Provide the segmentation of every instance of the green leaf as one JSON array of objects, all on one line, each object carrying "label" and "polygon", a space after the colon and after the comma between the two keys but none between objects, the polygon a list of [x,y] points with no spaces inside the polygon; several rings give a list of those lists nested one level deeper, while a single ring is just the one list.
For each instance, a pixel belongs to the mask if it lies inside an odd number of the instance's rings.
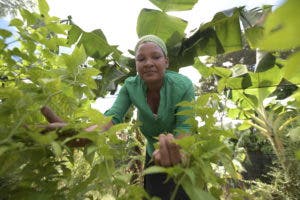
[{"label": "green leaf", "polygon": [[277,86],[280,82],[282,79],[282,72],[280,68],[278,67],[272,67],[272,68],[266,71],[257,73],[249,72],[249,74],[251,78],[252,85],[251,88],[260,88],[273,87],[277,87]]},{"label": "green leaf", "polygon": [[56,142],[52,142],[51,145],[54,152],[56,156],[60,156],[62,154],[62,150],[60,145]]},{"label": "green leaf", "polygon": [[189,106],[193,106],[193,102],[187,101],[182,101],[177,104],[175,105],[178,106],[185,107]]},{"label": "green leaf", "polygon": [[237,119],[240,118],[240,111],[241,113],[240,109],[238,109],[230,108],[228,111],[227,116],[233,119]]},{"label": "green leaf", "polygon": [[180,145],[182,148],[188,150],[191,146],[195,144],[196,140],[195,142],[195,137],[193,136],[187,136],[180,139],[181,140],[176,140],[176,144]]},{"label": "green leaf", "polygon": [[102,58],[107,56],[111,53],[115,53],[113,55],[116,59],[118,55],[119,57],[120,52],[116,50],[117,49],[113,47],[108,44],[106,39],[103,33],[100,29],[98,29],[91,32],[85,32],[83,33],[81,38],[78,43],[78,46],[83,45],[85,49],[87,55],[96,59],[102,59]]},{"label": "green leaf", "polygon": [[[201,169],[203,176],[203,181],[205,181],[205,182],[216,186],[218,185],[217,178],[215,174],[216,173],[214,169],[212,168],[211,163],[211,161],[215,158],[209,158],[207,162],[206,159],[197,159],[197,166]],[[198,181],[200,180],[197,180],[198,184],[199,183]]]},{"label": "green leaf", "polygon": [[75,113],[75,117],[79,120],[82,118],[88,118],[91,125],[97,124],[100,127],[102,127],[110,121],[110,118],[109,118],[105,116],[99,111],[95,109],[89,108],[78,108]]},{"label": "green leaf", "polygon": [[83,34],[83,30],[79,27],[76,25],[72,24],[70,31],[69,29],[68,38],[69,44],[73,44],[78,41],[79,37]]},{"label": "green leaf", "polygon": [[36,18],[34,14],[29,12],[28,10],[24,9],[20,9],[20,13],[23,18],[24,19],[26,20],[28,25],[34,25],[36,22]]},{"label": "green leaf", "polygon": [[40,144],[45,145],[50,144],[58,137],[56,133],[54,132],[49,132],[51,133],[47,133],[43,135],[39,133],[28,133],[32,138],[33,139]]},{"label": "green leaf", "polygon": [[232,93],[232,100],[239,103],[242,107],[245,110],[252,109],[256,106],[258,105],[258,101],[256,95],[253,95],[245,93],[247,90],[244,92],[243,90],[233,90]]},{"label": "green leaf", "polygon": [[250,28],[249,28],[245,30],[245,35],[248,42],[251,48],[253,49],[257,48],[259,43],[263,36],[263,29],[264,31],[263,27],[255,26]]},{"label": "green leaf", "polygon": [[274,92],[277,87],[282,79],[282,73],[280,68],[278,67],[274,67],[264,72],[255,73],[249,72],[249,74],[251,78],[251,82],[252,86],[245,89],[245,93],[248,94],[253,95],[257,97],[259,103],[262,103],[264,99],[268,97],[272,92]]},{"label": "green leaf", "polygon": [[165,11],[179,11],[188,10],[192,9],[195,4],[195,3],[199,2],[196,0],[150,0],[151,2],[162,10]]},{"label": "green leaf", "polygon": [[66,36],[67,31],[69,31],[70,30],[72,26],[67,24],[66,24],[50,23],[46,25],[48,26],[46,27],[50,30],[48,31],[52,31],[57,34],[65,34]]},{"label": "green leaf", "polygon": [[281,6],[268,16],[265,25],[265,34],[262,41],[259,44],[260,49],[265,50],[271,51],[276,50],[286,50],[291,48],[300,47],[300,39],[299,37],[300,33],[300,29],[297,27],[300,27],[300,19],[299,21],[300,15],[299,9],[300,3],[298,0],[288,0]]},{"label": "green leaf", "polygon": [[221,93],[224,89],[226,87],[227,79],[228,78],[221,78],[218,83],[217,88],[218,93]]},{"label": "green leaf", "polygon": [[242,43],[240,26],[239,19],[239,9],[230,9],[232,10],[217,13],[212,21],[200,26],[199,30],[196,31],[193,35],[186,39],[182,43],[181,50],[181,54],[189,57],[190,59],[186,61],[191,62],[191,58],[203,55],[210,55],[215,56],[215,55],[234,51],[242,49]]},{"label": "green leaf", "polygon": [[40,42],[46,45],[49,49],[53,51],[57,51],[59,50],[59,46],[68,46],[67,44],[67,40],[63,38],[52,38],[48,39],[44,39],[41,41]]},{"label": "green leaf", "polygon": [[151,174],[160,173],[166,173],[168,171],[165,167],[157,166],[152,166],[148,168],[147,168],[144,170],[143,175]]},{"label": "green leaf", "polygon": [[9,25],[11,26],[15,26],[18,27],[23,25],[23,21],[17,18],[15,18],[11,20]]},{"label": "green leaf", "polygon": [[203,190],[196,185],[193,185],[189,178],[187,177],[183,179],[182,183],[182,187],[183,187],[185,191],[188,195],[191,200],[216,200],[216,198],[214,197],[209,193]]},{"label": "green leaf", "polygon": [[238,130],[243,131],[241,130],[246,130],[252,127],[251,126],[247,121],[248,120],[244,120],[242,124],[238,126]]},{"label": "green leaf", "polygon": [[224,53],[224,49],[214,29],[214,27],[209,27],[209,26],[204,28],[200,28],[196,33],[189,38],[183,41],[182,47],[182,51],[184,55],[188,55],[191,54],[195,57],[197,56],[208,55],[215,56],[215,55]]},{"label": "green leaf", "polygon": [[12,34],[10,31],[4,29],[0,29],[0,36],[4,38],[7,38],[13,35]]},{"label": "green leaf", "polygon": [[257,65],[255,71],[256,72],[262,72],[266,71],[270,69],[275,66],[276,57],[271,53],[267,52],[257,51],[257,57],[258,57],[257,61]]},{"label": "green leaf", "polygon": [[224,154],[219,157],[219,158],[224,166],[226,171],[228,172],[231,177],[237,179],[238,177],[238,175],[233,164],[231,159],[228,155]]},{"label": "green leaf", "polygon": [[63,55],[62,57],[64,61],[65,64],[71,72],[76,72],[78,67],[85,62],[87,57],[85,53],[85,48],[84,50],[83,46],[79,46],[81,47],[75,47],[71,55]]},{"label": "green leaf", "polygon": [[90,67],[88,68],[84,68],[80,70],[80,75],[79,73],[78,80],[79,82],[84,84],[91,89],[96,89],[97,86],[95,80],[94,81],[93,77],[98,75],[99,74],[99,70],[98,70],[94,68]]},{"label": "green leaf", "polygon": [[101,72],[101,75],[104,77],[100,80],[96,80],[97,85],[97,89],[94,90],[94,93],[98,96],[103,96],[105,95],[107,91],[115,92],[117,88],[117,84],[126,78],[129,75],[126,75],[118,65],[106,65],[100,68]]},{"label": "green leaf", "polygon": [[240,27],[239,14],[238,9],[233,9],[232,14],[231,16],[227,16],[226,13],[220,12],[215,15],[214,18],[211,23],[213,23],[218,37],[222,45],[225,52],[231,52],[239,50],[242,48],[241,28]]},{"label": "green leaf", "polygon": [[207,78],[208,77],[212,74],[211,70],[212,69],[208,67],[201,62],[199,58],[194,60],[196,61],[195,62],[193,66],[196,68],[203,78]]},{"label": "green leaf", "polygon": [[89,178],[92,179],[98,178],[99,176],[100,180],[108,180],[110,179],[112,174],[111,173],[113,169],[110,169],[110,166],[114,167],[113,166],[113,164],[111,160],[106,160],[100,163],[101,164],[96,164],[91,171],[90,176]]},{"label": "green leaf", "polygon": [[212,71],[212,73],[221,77],[227,77],[231,76],[232,72],[231,70],[223,67],[213,67],[215,66],[211,67]]},{"label": "green leaf", "polygon": [[47,4],[46,0],[38,0],[38,3],[40,14],[47,16],[48,16],[49,9],[48,2]]},{"label": "green leaf", "polygon": [[196,181],[196,177],[194,171],[190,168],[188,168],[184,170],[184,173],[189,177],[190,181],[192,184],[193,185],[195,185]]},{"label": "green leaf", "polygon": [[214,147],[210,147],[209,151],[205,152],[200,156],[205,159],[209,159],[214,156],[218,154],[223,151],[226,147],[225,145],[217,145]]},{"label": "green leaf", "polygon": [[283,77],[289,81],[295,84],[300,84],[300,69],[299,65],[300,61],[300,52],[298,52],[294,54],[289,58],[288,58],[287,62],[283,69]]},{"label": "green leaf", "polygon": [[[252,103],[249,105],[256,106],[262,105],[264,99],[268,97],[276,88],[277,87],[268,87],[264,88],[254,88],[246,89],[244,93],[245,93],[245,96],[247,96],[247,103],[243,106],[247,107],[249,107],[245,105],[248,105],[249,101],[249,99]],[[252,108],[254,108],[253,106]]]},{"label": "green leaf", "polygon": [[173,45],[177,44],[178,43],[180,44],[182,39],[184,36],[184,31],[187,26],[187,22],[182,19],[172,16],[168,15],[165,13],[157,10],[147,9],[142,9],[138,17],[137,26],[137,33],[139,37],[144,36],[142,35],[153,34],[158,36],[163,40],[164,40],[168,48],[170,45],[168,41],[168,40],[172,40]]}]

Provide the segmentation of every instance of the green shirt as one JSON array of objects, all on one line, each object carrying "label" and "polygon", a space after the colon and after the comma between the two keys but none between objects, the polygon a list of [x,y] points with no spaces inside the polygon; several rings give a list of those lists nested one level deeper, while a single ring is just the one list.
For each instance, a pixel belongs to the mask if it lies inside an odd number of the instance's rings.
[{"label": "green shirt", "polygon": [[164,76],[163,85],[160,91],[160,101],[157,115],[154,115],[146,100],[146,95],[147,87],[146,85],[139,75],[127,78],[119,93],[117,98],[113,105],[109,110],[105,112],[105,116],[112,116],[112,120],[114,124],[123,122],[123,118],[129,108],[132,104],[138,109],[138,120],[142,123],[140,130],[147,140],[147,153],[151,156],[154,150],[153,144],[157,141],[154,137],[156,137],[160,134],[166,132],[176,134],[190,131],[190,126],[184,123],[187,117],[185,116],[175,114],[186,108],[177,106],[178,103],[182,101],[192,101],[195,97],[194,88],[190,79],[185,76],[172,71],[167,70]]}]

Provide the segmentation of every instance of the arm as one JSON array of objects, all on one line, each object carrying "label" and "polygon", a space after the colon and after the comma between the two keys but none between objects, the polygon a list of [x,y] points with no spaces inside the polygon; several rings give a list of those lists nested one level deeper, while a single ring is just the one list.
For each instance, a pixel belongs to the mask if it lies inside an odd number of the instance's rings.
[{"label": "arm", "polygon": [[[52,109],[47,106],[43,106],[41,109],[41,113],[45,116],[46,120],[51,124],[46,125],[44,128],[41,132],[43,134],[44,134],[50,131],[65,127],[67,124],[57,115],[56,114]],[[83,138],[79,138],[81,139],[75,139],[70,141],[66,143],[67,146],[72,147],[82,147],[87,145],[91,143],[91,141],[90,140]],[[78,131],[71,129],[63,131],[59,135],[59,139],[63,140],[65,138],[73,136],[77,134],[77,132]]]},{"label": "arm", "polygon": [[[58,116],[56,114],[52,109],[46,106],[45,106],[41,108],[42,115],[43,114],[49,123],[48,125],[42,127],[45,128],[40,133],[45,134],[50,131],[65,127],[67,124]],[[88,139],[84,138],[78,138],[67,142],[66,145],[70,147],[83,147],[88,145],[92,142]],[[77,134],[77,131],[73,129],[67,129],[69,130],[65,130],[59,134],[59,139],[63,140],[64,139],[68,137],[71,137]],[[91,132],[98,128],[98,125],[93,125],[91,126],[84,129],[84,130],[88,132]],[[113,127],[113,122],[111,121],[102,127],[103,132],[104,131],[108,130],[112,125]]]},{"label": "arm", "polygon": [[[159,135],[159,149],[155,150],[153,153],[153,158],[156,165],[160,165],[166,167],[175,165],[181,162],[183,156],[180,152],[180,146],[173,142],[177,139],[181,139],[182,138],[190,135],[190,126],[186,124],[184,124],[187,118],[187,116],[180,115],[176,115],[176,125],[175,138],[174,135],[170,133],[166,135],[162,134]],[[184,101],[191,101],[195,99],[195,95],[192,83],[191,82],[189,87],[188,87],[181,100]],[[178,107],[176,114],[177,113],[182,111],[184,110],[191,109],[193,108],[187,107]],[[182,130],[185,132],[180,132]]]},{"label": "arm", "polygon": [[[127,90],[125,86],[123,86],[120,91],[116,100],[113,105],[111,109],[108,110],[105,114],[105,115],[109,116],[113,116],[112,120],[106,124],[102,127],[101,128],[102,132],[107,130],[115,124],[118,123],[122,122],[123,117],[127,111],[131,103],[130,99],[128,95]],[[42,113],[50,124],[49,124],[43,128],[45,129],[41,131],[42,135],[50,131],[61,128],[65,127],[67,124],[48,107],[44,106],[41,110]],[[70,141],[66,143],[67,146],[72,147],[82,147],[87,145],[91,143],[92,142],[88,139],[84,138],[79,138]],[[59,135],[59,139],[65,139],[65,138],[73,136],[77,134],[76,130],[69,129],[64,131]],[[99,126],[95,124],[88,127],[84,129],[85,131],[90,132],[94,131],[97,128],[99,128]]]},{"label": "arm", "polygon": [[131,104],[131,101],[129,96],[128,91],[126,87],[126,83],[125,81],[125,85],[121,88],[115,101],[112,107],[103,114],[107,116],[112,116],[112,123],[115,124],[121,123],[123,122],[123,118],[126,113],[128,110]]}]

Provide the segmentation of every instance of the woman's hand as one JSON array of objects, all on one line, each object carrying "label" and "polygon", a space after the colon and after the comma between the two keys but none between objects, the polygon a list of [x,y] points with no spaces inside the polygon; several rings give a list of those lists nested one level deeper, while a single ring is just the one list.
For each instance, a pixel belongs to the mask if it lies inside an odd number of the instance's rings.
[{"label": "woman's hand", "polygon": [[160,134],[159,137],[159,149],[155,150],[153,153],[153,158],[156,165],[167,167],[175,165],[181,162],[180,146],[175,143],[174,141],[175,139],[173,135],[169,133],[170,134],[164,135],[166,134]]},{"label": "woman's hand", "polygon": [[[40,132],[43,134],[45,134],[50,131],[57,130],[66,126],[67,124],[58,116],[56,114],[52,109],[46,106],[45,106],[41,108],[41,112],[47,120],[50,123],[42,126],[40,127],[44,129]],[[84,138],[76,138],[78,139],[74,139],[67,142],[66,145],[70,147],[82,147],[86,146],[92,142],[88,139]],[[65,130],[60,133],[59,134],[59,139],[63,140],[69,137],[71,137],[77,134],[78,133],[76,130],[72,129],[67,129],[69,130]],[[85,129],[90,132],[97,128],[96,126],[92,126]]]}]

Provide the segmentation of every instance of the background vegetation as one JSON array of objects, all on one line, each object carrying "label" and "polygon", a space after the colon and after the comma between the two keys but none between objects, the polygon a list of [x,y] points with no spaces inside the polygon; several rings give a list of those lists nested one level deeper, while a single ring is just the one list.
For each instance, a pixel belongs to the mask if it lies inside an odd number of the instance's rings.
[{"label": "background vegetation", "polygon": [[[46,0],[38,0],[38,12],[30,11],[23,7],[19,11],[20,15],[10,21],[10,25],[16,32],[0,28],[0,162],[0,183],[1,199],[136,199],[149,198],[142,188],[142,175],[146,173],[166,172],[184,187],[191,199],[299,199],[300,167],[299,103],[300,99],[299,86],[300,79],[299,28],[299,13],[297,9],[300,3],[296,0],[289,0],[274,11],[268,6],[246,10],[242,7],[217,13],[209,23],[201,24],[188,38],[184,32],[188,22],[168,14],[167,12],[191,9],[197,1],[193,0],[160,1],[151,0],[158,9],[142,9],[137,20],[137,34],[140,36],[151,33],[159,36],[166,42],[170,57],[170,65],[172,70],[178,71],[180,67],[192,65],[201,73],[201,87],[197,88],[197,99],[193,103],[184,102],[180,104],[193,106],[193,112],[182,113],[190,116],[188,123],[192,124],[194,134],[178,142],[187,156],[183,164],[169,168],[153,167],[143,171],[143,139],[138,130],[138,122],[132,120],[129,112],[125,123],[117,125],[102,134],[97,130],[92,133],[85,132],[83,128],[93,124],[104,125],[109,119],[89,106],[97,97],[104,96],[109,92],[115,92],[117,85],[122,83],[126,77],[136,74],[133,57],[127,57],[116,47],[108,43],[100,28],[87,33],[69,18],[63,20],[48,14],[49,8]],[[42,125],[48,123],[39,110],[45,106],[50,106],[69,126],[43,134]],[[90,146],[76,148],[66,145],[81,138],[88,138],[91,142]],[[65,138],[67,130],[76,130],[77,134]],[[63,48],[71,48],[71,54],[62,53]],[[230,67],[223,65],[225,61],[230,61]]]}]

